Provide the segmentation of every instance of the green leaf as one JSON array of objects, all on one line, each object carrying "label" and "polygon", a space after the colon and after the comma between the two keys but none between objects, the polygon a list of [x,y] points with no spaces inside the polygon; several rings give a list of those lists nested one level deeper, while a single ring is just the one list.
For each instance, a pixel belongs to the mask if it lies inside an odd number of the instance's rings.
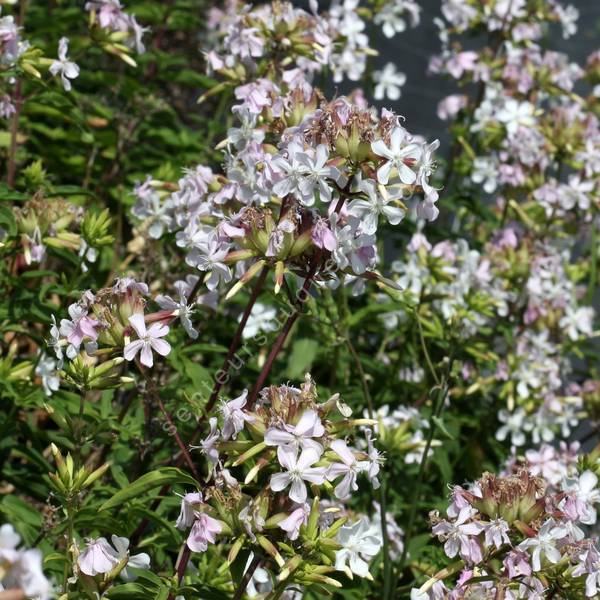
[{"label": "green leaf", "polygon": [[444,435],[447,439],[453,440],[454,438],[450,432],[447,429],[445,425],[443,420],[439,417],[433,415],[432,420],[436,426]]},{"label": "green leaf", "polygon": [[156,591],[140,584],[131,582],[125,584],[114,586],[104,596],[112,600],[135,600],[141,598],[153,598]]},{"label": "green leaf", "polygon": [[177,483],[197,487],[198,484],[194,478],[179,469],[172,467],[165,467],[146,474],[141,477],[123,489],[119,491],[111,498],[100,506],[99,510],[107,510],[120,505],[132,499],[140,496],[155,488]]},{"label": "green leaf", "polygon": [[0,226],[4,228],[7,232],[9,237],[15,236],[17,232],[17,228],[13,213],[9,207],[5,206],[0,206]]},{"label": "green leaf", "polygon": [[304,338],[294,342],[291,353],[289,357],[286,372],[287,377],[294,379],[302,378],[312,365],[317,355],[319,344],[316,340]]},{"label": "green leaf", "polygon": [[365,319],[374,315],[391,312],[398,311],[401,306],[399,303],[389,302],[376,304],[371,304],[357,310],[350,316],[348,318],[346,322],[349,328],[351,328],[359,324]]}]

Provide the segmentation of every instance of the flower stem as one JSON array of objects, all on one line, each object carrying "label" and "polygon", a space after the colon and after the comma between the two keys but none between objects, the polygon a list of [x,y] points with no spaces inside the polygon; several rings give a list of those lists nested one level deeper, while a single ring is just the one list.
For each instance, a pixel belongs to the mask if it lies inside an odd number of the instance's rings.
[{"label": "flower stem", "polygon": [[[226,374],[229,372],[231,361],[241,342],[243,332],[252,310],[263,287],[269,269],[266,265],[261,271],[252,292],[251,296],[240,321],[231,343],[227,354],[220,372]],[[206,413],[210,412],[216,401],[219,392],[225,381],[222,377],[217,377],[208,403],[206,407]]]},{"label": "flower stem", "polygon": [[436,403],[429,419],[429,431],[425,446],[419,467],[419,470],[413,493],[413,500],[411,504],[408,522],[405,534],[403,551],[399,562],[398,571],[401,573],[407,557],[409,542],[411,538],[415,523],[417,507],[419,500],[424,477],[427,460],[435,432],[436,425],[436,421],[442,413],[449,388],[448,382],[452,367],[453,361],[452,354],[447,360],[447,367],[446,372],[442,378],[440,384],[436,385],[437,391]]},{"label": "flower stem", "polygon": [[195,478],[199,482],[202,480],[195,466],[188,449],[182,440],[179,434],[176,426],[171,415],[166,408],[156,388],[154,383],[142,367],[138,359],[135,360],[136,364],[146,383],[147,389],[153,400],[155,400],[169,425],[170,431],[174,437],[182,453],[182,457],[187,464]]},{"label": "flower stem", "polygon": [[320,261],[320,254],[316,255],[313,264],[304,282],[302,289],[297,295],[297,301],[295,309],[293,313],[289,315],[272,348],[268,356],[250,395],[246,406],[247,410],[251,410],[256,400],[258,393],[262,388],[270,372],[274,362],[282,347],[292,327],[298,318],[302,309],[303,305],[309,297],[309,291],[311,286]]},{"label": "flower stem", "polygon": [[[382,481],[379,489],[380,511],[380,518],[383,542],[384,580],[384,584],[382,600],[391,600],[392,568],[389,549],[389,537],[387,529],[386,510],[386,484],[382,473]],[[358,353],[348,336],[344,336],[345,342],[351,354],[360,378],[364,398],[368,408],[369,419],[374,419],[374,413],[372,399],[363,367]]]},{"label": "flower stem", "polygon": [[238,587],[237,588],[233,597],[233,600],[241,600],[249,583],[253,576],[255,571],[259,566],[261,562],[261,558],[259,556],[255,555],[251,563],[245,573]]}]

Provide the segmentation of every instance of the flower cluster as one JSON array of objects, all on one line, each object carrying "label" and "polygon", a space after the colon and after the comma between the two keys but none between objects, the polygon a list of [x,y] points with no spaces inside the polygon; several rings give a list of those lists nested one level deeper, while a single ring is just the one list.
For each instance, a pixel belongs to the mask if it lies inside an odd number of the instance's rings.
[{"label": "flower cluster", "polygon": [[[200,279],[196,276],[190,276],[186,280],[175,282],[176,298],[161,293],[154,298],[159,310],[146,313],[148,286],[129,277],[119,278],[112,287],[101,289],[95,294],[88,290],[77,303],[71,304],[68,308],[69,318],[63,318],[58,323],[54,317],[49,342],[56,356],[61,374],[70,383],[82,389],[101,389],[115,386],[129,380],[119,376],[123,361],[137,361],[145,367],[150,368],[154,365],[154,355],[167,356],[171,350],[170,344],[164,339],[169,332],[169,324],[178,319],[191,339],[199,336],[190,319],[196,306],[201,304],[210,305],[212,301],[209,296],[196,295],[195,290]],[[47,378],[57,376],[51,363],[42,375]],[[100,362],[101,357],[116,356],[106,361]],[[64,367],[65,356],[70,362]]]},{"label": "flower cluster", "polygon": [[231,0],[222,8],[212,8],[208,24],[213,40],[212,48],[206,52],[206,60],[210,70],[218,73],[229,81],[248,84],[236,89],[236,95],[254,82],[264,88],[271,82],[280,82],[287,91],[303,88],[327,68],[331,70],[335,82],[341,82],[344,78],[358,82],[365,74],[368,56],[374,53],[369,46],[365,13],[371,17],[374,23],[381,26],[386,38],[406,30],[407,24],[418,25],[420,8],[413,0],[387,0],[383,2],[372,2],[373,6],[366,11],[359,6],[359,0],[334,0],[327,12],[319,13],[317,2],[311,3],[310,12],[294,6],[291,2],[281,1],[256,5],[251,10],[238,0]]},{"label": "flower cluster", "polygon": [[413,592],[412,598],[459,598],[478,593],[487,597],[502,593],[506,599],[540,599],[548,590],[567,590],[593,598],[600,590],[600,556],[596,540],[587,537],[582,527],[596,522],[596,504],[600,503],[600,491],[596,474],[589,469],[571,478],[564,478],[558,487],[548,488],[545,480],[524,468],[518,468],[513,475],[499,476],[486,473],[468,489],[458,486],[454,487],[446,518],[440,518],[437,512],[431,513],[432,531],[444,545],[446,557],[460,559],[456,567],[462,570],[456,583],[449,589],[437,575]]},{"label": "flower cluster", "polygon": [[[190,492],[183,497],[177,527],[188,531],[187,546],[193,552],[204,552],[218,540],[231,540],[230,563],[246,546],[269,556],[268,573],[277,565],[280,572],[277,579],[291,584],[328,583],[337,587],[341,585],[332,575],[340,570],[351,576],[370,577],[368,563],[379,551],[381,543],[380,525],[370,523],[364,517],[352,523],[337,505],[359,489],[358,482],[362,475],[376,487],[382,459],[368,435],[366,452],[349,446],[347,439],[361,425],[374,424],[368,419],[350,419],[337,394],[319,404],[314,382],[308,374],[300,387],[274,386],[263,389],[255,404],[251,405],[246,391],[234,400],[220,402],[219,418],[211,417],[209,434],[197,448],[208,458],[209,470],[207,483],[200,492]],[[332,503],[321,497],[323,493],[337,499]]]},{"label": "flower cluster", "polygon": [[[231,266],[237,262],[241,278],[229,291],[230,296],[266,265],[275,267],[276,291],[282,286],[285,272],[293,272],[305,277],[310,271],[316,280],[339,280],[342,274],[361,277],[371,277],[377,265],[376,234],[382,220],[396,226],[410,209],[429,221],[436,218],[438,193],[429,180],[434,168],[433,153],[439,143],[428,144],[408,133],[396,115],[384,109],[380,116],[357,99],[341,97],[332,102],[325,102],[318,91],[311,89],[284,97],[249,93],[237,112],[242,126],[229,129],[225,152],[225,176],[216,174],[202,165],[187,171],[174,192],[168,193],[170,185],[148,180],[135,189],[137,200],[133,212],[151,238],[159,238],[167,231],[175,233],[176,244],[185,251],[185,263],[204,273],[206,285],[210,291],[224,288],[234,277]],[[414,192],[424,192],[424,200],[410,198]]]},{"label": "flower cluster", "polygon": [[[465,394],[470,395],[481,390],[495,394],[504,405],[497,414],[501,423],[496,438],[522,447],[529,432],[535,444],[554,439],[556,433],[566,439],[585,413],[586,396],[575,378],[570,353],[574,344],[593,337],[594,309],[581,301],[584,291],[577,283],[578,273],[572,270],[569,253],[559,252],[551,243],[538,241],[535,235],[515,223],[498,231],[481,252],[470,248],[466,241],[442,241],[432,246],[422,233],[414,234],[407,247],[409,254],[406,260],[394,262],[395,280],[410,306],[425,306],[450,326],[457,327],[459,337],[472,343],[484,343],[493,352],[477,353],[463,359],[462,376]],[[409,323],[410,310],[402,308],[382,316],[386,327],[393,329],[401,323]],[[592,390],[593,383],[590,379],[586,389]]]},{"label": "flower cluster", "polygon": [[85,3],[85,10],[89,11],[91,24],[99,29],[105,37],[103,43],[108,51],[117,55],[135,67],[135,63],[128,54],[129,50],[134,50],[137,54],[142,54],[146,51],[142,38],[147,29],[139,25],[134,15],[124,12],[120,0],[90,0]]}]

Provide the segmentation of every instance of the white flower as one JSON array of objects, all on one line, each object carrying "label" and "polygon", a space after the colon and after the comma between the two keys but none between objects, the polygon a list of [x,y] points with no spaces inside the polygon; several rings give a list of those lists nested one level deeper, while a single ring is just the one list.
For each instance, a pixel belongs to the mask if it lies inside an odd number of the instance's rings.
[{"label": "white flower", "polygon": [[124,347],[124,358],[129,361],[134,359],[137,353],[141,351],[140,358],[140,362],[144,365],[149,368],[153,366],[153,358],[152,349],[162,356],[167,356],[171,349],[170,343],[163,339],[169,332],[169,327],[159,322],[152,324],[147,330],[143,314],[136,313],[130,316],[128,320],[138,336],[138,339],[130,342]]},{"label": "white flower", "polygon": [[373,78],[376,84],[374,91],[374,98],[377,100],[382,100],[386,97],[393,101],[399,100],[401,93],[401,87],[406,83],[406,74],[397,71],[396,66],[389,61],[382,70],[374,71]]},{"label": "white flower", "polygon": [[578,577],[585,574],[586,578],[585,584],[586,596],[590,598],[595,598],[600,591],[600,554],[596,548],[592,547],[579,556],[581,563],[576,566],[572,573],[573,577]]},{"label": "white flower", "polygon": [[0,576],[0,591],[4,589],[20,589],[28,597],[37,600],[49,600],[54,596],[51,583],[45,577],[42,570],[42,553],[37,549],[16,549],[22,540],[11,524],[5,524],[0,527],[0,562],[2,569]]},{"label": "white flower", "polygon": [[120,577],[126,581],[134,581],[138,576],[128,570],[129,568],[142,569],[150,569],[150,556],[145,553],[141,553],[130,556],[129,553],[129,540],[128,538],[112,535],[111,538],[112,543],[116,550],[118,560],[120,562],[127,558],[126,566],[120,571]]},{"label": "white flower", "polygon": [[385,192],[385,188],[382,188],[383,195],[378,192],[374,182],[365,180],[360,183],[359,189],[367,195],[368,199],[358,199],[351,201],[348,207],[349,211],[361,220],[361,230],[368,235],[374,234],[377,230],[379,216],[384,215],[387,221],[393,225],[397,225],[404,217],[406,213],[404,209],[393,205],[393,201]]},{"label": "white flower", "polygon": [[486,546],[491,547],[492,543],[498,550],[503,544],[510,544],[510,540],[507,533],[510,529],[509,525],[503,518],[497,518],[485,524],[484,529],[485,540]]},{"label": "white flower", "polygon": [[389,148],[382,139],[372,142],[371,147],[373,152],[377,155],[388,159],[377,171],[377,178],[380,183],[387,185],[393,167],[397,170],[400,181],[405,184],[413,184],[416,180],[416,172],[409,167],[416,164],[420,158],[421,154],[421,148],[417,144],[408,142],[409,134],[403,127],[397,126],[391,133]]},{"label": "white flower", "polygon": [[528,101],[520,102],[512,98],[505,100],[504,106],[497,113],[497,119],[505,125],[508,135],[514,136],[520,127],[531,128],[535,126],[536,120],[534,115],[535,107]]},{"label": "white flower", "polygon": [[[252,309],[244,329],[243,334],[243,338],[254,338],[260,331],[265,333],[277,330],[278,326],[276,320],[277,312],[275,308],[256,302]],[[242,317],[241,314],[237,321],[241,321]]]},{"label": "white flower", "polygon": [[505,424],[501,426],[496,433],[496,439],[500,441],[505,441],[510,432],[512,445],[519,446],[524,445],[526,439],[523,431],[525,428],[525,421],[526,417],[525,412],[522,408],[519,408],[510,414],[506,409],[501,409],[498,413],[498,419]]},{"label": "white flower", "polygon": [[431,213],[429,220],[434,220],[439,212],[436,206],[430,206],[440,197],[437,189],[430,185],[429,179],[436,167],[435,161],[433,158],[433,154],[440,144],[439,140],[434,140],[433,142],[422,147],[422,153],[418,165],[417,184],[422,186],[425,195],[430,204],[429,209]]},{"label": "white flower", "polygon": [[354,573],[361,577],[372,579],[368,569],[368,562],[379,552],[381,545],[381,540],[375,535],[367,519],[363,517],[351,525],[345,525],[340,528],[337,539],[342,548],[336,552],[335,566],[336,570],[345,572],[351,579]]},{"label": "white flower", "polygon": [[596,523],[597,515],[594,505],[600,502],[600,488],[598,488],[598,477],[591,470],[585,470],[576,480],[567,480],[563,485],[563,490],[576,498],[578,513],[580,515],[579,519],[583,524],[592,525]]},{"label": "white flower", "polygon": [[47,396],[51,396],[53,391],[58,391],[60,384],[60,380],[57,369],[57,361],[56,361],[42,352],[35,370],[36,374],[41,377],[44,390]]},{"label": "white flower", "polygon": [[565,306],[565,313],[558,324],[562,327],[571,340],[576,341],[582,336],[590,336],[593,332],[593,327],[594,309],[591,307],[579,307],[575,308],[571,305]]},{"label": "white flower", "polygon": [[169,296],[165,295],[158,295],[155,300],[163,310],[171,311],[173,315],[179,317],[184,329],[191,339],[197,339],[198,335],[198,331],[193,326],[190,316],[192,313],[195,305],[195,301],[188,305],[187,293],[189,293],[187,283],[182,280],[175,283],[175,287],[178,294],[178,300],[175,300]]},{"label": "white flower", "polygon": [[264,439],[265,443],[270,446],[287,446],[292,448],[296,451],[300,448],[313,448],[319,455],[323,453],[323,448],[321,444],[311,438],[320,438],[326,433],[316,411],[309,409],[304,412],[295,426],[284,424],[283,429],[271,427],[265,432]]},{"label": "white flower", "polygon": [[319,190],[319,199],[323,202],[330,202],[332,195],[332,191],[326,179],[330,179],[339,184],[343,184],[343,178],[339,170],[333,166],[325,166],[329,157],[327,146],[320,144],[313,153],[303,152],[297,155],[299,170],[302,176],[299,182],[298,186],[301,202],[306,206],[313,206],[315,197],[315,190]]},{"label": "white flower", "polygon": [[218,463],[219,456],[219,452],[216,447],[216,443],[219,439],[221,435],[217,427],[217,417],[212,417],[209,419],[210,431],[207,437],[201,441],[199,446],[190,446],[195,449],[198,448],[206,456],[213,467]]},{"label": "white flower", "polygon": [[420,17],[420,6],[412,0],[392,0],[384,4],[374,17],[373,22],[378,25],[382,25],[382,31],[387,38],[392,38],[395,34],[405,31],[407,25],[406,20],[406,13],[408,13],[410,23],[412,27],[418,25]]},{"label": "white flower", "polygon": [[68,45],[69,41],[67,37],[62,37],[59,41],[58,57],[60,58],[52,63],[49,68],[50,73],[55,76],[60,73],[63,86],[66,91],[70,91],[72,86],[70,80],[77,78],[80,72],[79,66],[75,63],[67,59]]},{"label": "white flower", "polygon": [[553,518],[549,518],[542,526],[535,537],[529,538],[520,543],[518,547],[521,549],[533,549],[532,554],[532,564],[533,570],[537,572],[541,570],[541,560],[544,556],[551,564],[557,564],[561,558],[561,554],[556,546],[556,542],[566,536],[567,532],[564,526],[557,525]]},{"label": "white flower", "polygon": [[304,481],[308,481],[315,484],[320,485],[324,483],[326,469],[323,467],[313,467],[311,466],[320,459],[320,454],[313,448],[304,449],[298,458],[295,448],[287,446],[279,446],[277,450],[277,454],[279,462],[288,472],[272,474],[270,481],[270,487],[273,491],[278,492],[283,490],[291,485],[289,496],[292,501],[302,504],[307,500],[307,490]]},{"label": "white flower", "polygon": [[196,246],[186,257],[186,262],[204,272],[212,273],[206,283],[207,288],[212,291],[216,289],[221,281],[228,283],[232,278],[232,274],[228,266],[223,262],[229,251],[229,245],[220,243],[217,230],[213,230],[207,235],[202,236]]},{"label": "white flower", "polygon": [[377,260],[376,256],[375,237],[364,233],[361,228],[362,223],[357,217],[350,215],[346,222],[339,219],[337,214],[333,213],[330,217],[331,229],[337,244],[335,250],[331,253],[334,259],[341,270],[350,267],[355,274],[360,275],[374,266]]},{"label": "white flower", "polygon": [[476,157],[473,162],[473,165],[471,173],[471,180],[477,184],[483,184],[483,190],[489,194],[493,193],[497,188],[498,166],[495,160],[491,157]]},{"label": "white flower", "polygon": [[372,437],[372,431],[368,428],[365,433],[367,442],[368,464],[367,475],[374,489],[378,489],[380,487],[380,483],[377,477],[380,471],[380,466],[384,460],[381,454],[374,446],[373,442],[376,441]]},{"label": "white flower", "polygon": [[[250,599],[259,596],[264,597],[264,595],[271,591],[273,587],[269,573],[267,570],[261,567],[257,567],[254,571],[246,589],[246,594]],[[248,570],[254,558],[254,553],[250,551],[245,567],[244,574]]]},{"label": "white flower", "polygon": [[356,482],[357,473],[369,469],[369,463],[365,461],[357,461],[355,456],[347,445],[343,440],[337,439],[332,442],[330,447],[341,459],[342,463],[332,463],[327,471],[327,480],[332,481],[343,474],[343,477],[334,490],[336,497],[342,500],[348,498],[351,491],[355,491],[359,488]]},{"label": "white flower", "polygon": [[302,147],[292,142],[287,146],[287,159],[278,154],[272,161],[272,165],[281,176],[283,177],[273,185],[273,193],[279,197],[282,198],[290,194],[299,194],[299,183],[302,176],[302,172],[298,157],[303,151]]},{"label": "white flower", "polygon": [[244,422],[254,422],[254,417],[246,413],[242,410],[247,401],[248,390],[244,390],[240,396],[228,402],[222,402],[220,409],[223,420],[222,435],[224,440],[228,440],[231,438],[236,439],[237,435],[244,427]]}]

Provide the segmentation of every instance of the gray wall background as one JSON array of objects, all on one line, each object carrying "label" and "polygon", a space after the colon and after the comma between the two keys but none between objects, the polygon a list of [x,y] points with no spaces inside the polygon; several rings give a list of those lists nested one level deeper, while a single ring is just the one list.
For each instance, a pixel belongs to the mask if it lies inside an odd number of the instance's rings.
[{"label": "gray wall background", "polygon": [[[379,29],[374,29],[370,32],[371,44],[381,53],[372,61],[376,70],[389,61],[394,62],[398,70],[406,73],[407,81],[402,90],[402,97],[396,102],[385,100],[379,103],[393,109],[407,118],[407,127],[410,131],[421,134],[428,138],[440,138],[443,144],[445,124],[436,117],[437,102],[445,96],[458,91],[455,84],[439,76],[427,74],[429,57],[440,50],[437,27],[433,23],[434,18],[440,16],[441,0],[418,0],[421,7],[421,22],[416,28],[407,30],[391,39],[386,38]],[[563,40],[561,30],[557,27],[548,41],[548,46],[555,50],[567,53],[574,62],[583,65],[588,55],[600,47],[600,0],[563,0],[577,7],[580,13],[577,33],[567,40]],[[353,86],[342,86],[339,92],[347,92]]]}]

